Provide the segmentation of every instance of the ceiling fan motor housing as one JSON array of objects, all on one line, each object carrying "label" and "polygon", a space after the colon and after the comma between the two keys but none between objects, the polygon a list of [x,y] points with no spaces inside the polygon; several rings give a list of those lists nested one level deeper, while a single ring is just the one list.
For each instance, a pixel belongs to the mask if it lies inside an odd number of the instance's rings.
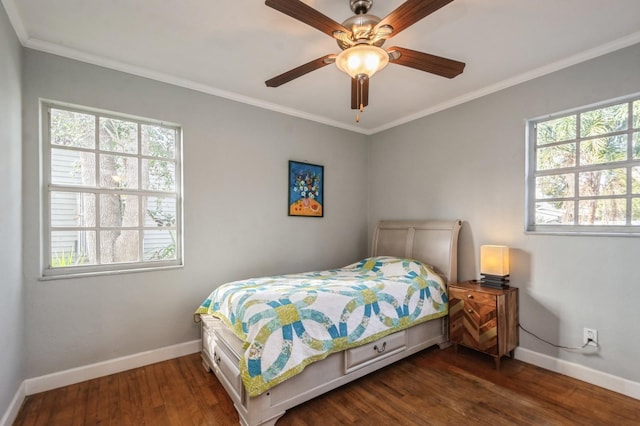
[{"label": "ceiling fan motor housing", "polygon": [[356,44],[365,43],[379,47],[385,42],[385,38],[374,38],[374,27],[382,20],[378,17],[371,14],[357,14],[345,20],[342,24],[343,27],[351,31],[351,44],[339,39],[336,40],[341,49],[344,50]]},{"label": "ceiling fan motor housing", "polygon": [[350,0],[350,7],[352,11],[356,14],[366,14],[371,7],[373,2],[371,1],[373,0]]}]

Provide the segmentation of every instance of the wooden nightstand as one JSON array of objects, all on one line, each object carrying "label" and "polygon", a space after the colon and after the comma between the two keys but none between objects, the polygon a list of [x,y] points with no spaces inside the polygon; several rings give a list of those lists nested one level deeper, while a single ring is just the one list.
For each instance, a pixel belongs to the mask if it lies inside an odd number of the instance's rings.
[{"label": "wooden nightstand", "polygon": [[483,287],[477,282],[450,283],[448,287],[449,299],[449,326],[450,340],[454,345],[456,352],[458,344],[486,353],[494,357],[496,368],[499,369],[501,357],[508,353],[513,358],[515,348],[518,344],[518,289],[513,287],[498,289]]}]

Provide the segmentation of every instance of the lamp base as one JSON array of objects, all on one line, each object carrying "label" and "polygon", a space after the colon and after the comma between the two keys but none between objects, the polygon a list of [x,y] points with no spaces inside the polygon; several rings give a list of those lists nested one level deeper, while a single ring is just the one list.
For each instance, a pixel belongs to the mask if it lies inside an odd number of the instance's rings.
[{"label": "lamp base", "polygon": [[509,276],[500,276],[487,274],[481,276],[480,282],[481,286],[486,287],[500,289],[504,289],[509,287]]}]

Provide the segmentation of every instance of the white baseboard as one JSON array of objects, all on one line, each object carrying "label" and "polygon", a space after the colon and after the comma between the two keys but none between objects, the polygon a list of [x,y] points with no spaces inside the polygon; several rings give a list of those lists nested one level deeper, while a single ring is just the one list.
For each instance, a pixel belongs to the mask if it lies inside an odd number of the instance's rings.
[{"label": "white baseboard", "polygon": [[571,377],[591,384],[640,400],[640,383],[632,381],[580,365],[542,354],[523,348],[517,348],[515,351],[515,358],[527,363]]},{"label": "white baseboard", "polygon": [[29,379],[24,380],[21,384],[7,410],[0,420],[0,426],[9,426],[15,421],[25,396],[93,379],[163,361],[195,353],[201,351],[201,339],[183,343],[101,362]]},{"label": "white baseboard", "polygon": [[24,394],[29,395],[88,380],[132,369],[198,352],[201,350],[201,341],[200,339],[158,349],[139,353],[102,362],[28,379],[24,380]]},{"label": "white baseboard", "polygon": [[17,391],[7,410],[3,416],[0,420],[0,426],[8,426],[12,425],[17,416],[26,395],[25,390],[24,382],[22,382]]}]

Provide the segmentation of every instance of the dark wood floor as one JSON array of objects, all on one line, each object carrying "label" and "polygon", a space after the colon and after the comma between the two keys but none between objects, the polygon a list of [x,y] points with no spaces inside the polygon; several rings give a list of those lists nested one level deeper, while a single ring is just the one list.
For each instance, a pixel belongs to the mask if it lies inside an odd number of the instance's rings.
[{"label": "dark wood floor", "polygon": [[[288,411],[276,425],[444,425],[452,424],[523,425],[640,425],[640,401],[514,360],[504,358],[500,372],[495,371],[492,358],[463,348],[456,354],[449,348],[427,350]],[[238,425],[238,417],[232,404],[214,375],[205,373],[198,354],[187,356],[27,397],[14,425]]]}]

